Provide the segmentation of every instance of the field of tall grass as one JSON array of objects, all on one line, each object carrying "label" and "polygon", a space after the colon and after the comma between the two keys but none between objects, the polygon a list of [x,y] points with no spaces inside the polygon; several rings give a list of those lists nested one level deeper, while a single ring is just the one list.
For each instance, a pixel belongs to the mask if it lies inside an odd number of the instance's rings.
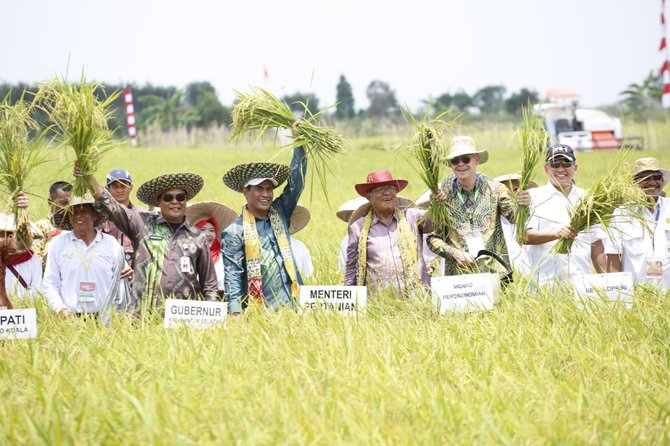
[{"label": "field of tall grass", "polygon": [[[90,320],[60,320],[41,302],[21,301],[17,306],[37,306],[39,336],[36,340],[4,342],[0,345],[0,444],[221,444],[320,444],[551,443],[662,444],[670,442],[670,302],[665,295],[638,289],[634,309],[588,305],[581,310],[568,292],[532,291],[525,282],[509,286],[492,312],[439,316],[428,299],[393,301],[382,297],[371,301],[366,315],[355,319],[317,313],[302,316],[289,310],[274,314],[251,312],[221,328],[204,331],[162,328],[160,317],[143,321],[116,319],[106,328]],[[348,155],[340,156],[329,183],[328,202],[311,179],[301,201],[311,210],[311,222],[297,236],[310,248],[316,268],[310,284],[338,284],[337,251],[347,226],[333,215],[342,202],[356,196],[353,186],[374,169],[386,168],[411,182],[402,195],[415,200],[424,190],[410,164],[394,148],[398,140],[412,132],[400,130],[386,136],[347,141]],[[243,196],[224,187],[221,176],[236,163],[272,158],[287,163],[291,156],[264,145],[222,143],[220,148],[165,149],[118,147],[103,159],[99,180],[112,168],[124,167],[131,171],[136,186],[153,176],[170,171],[194,171],[205,177],[205,187],[196,200],[217,200],[241,210]],[[450,132],[469,133],[492,154],[480,170],[492,176],[518,171],[522,158],[511,128],[486,129],[471,127]],[[32,213],[37,219],[46,215],[45,190],[53,180],[71,178],[72,162],[54,151],[55,162],[42,167],[32,189]],[[586,187],[612,163],[616,153],[578,153],[577,183]],[[664,147],[630,154],[658,157],[663,165],[670,166],[670,152]]]}]

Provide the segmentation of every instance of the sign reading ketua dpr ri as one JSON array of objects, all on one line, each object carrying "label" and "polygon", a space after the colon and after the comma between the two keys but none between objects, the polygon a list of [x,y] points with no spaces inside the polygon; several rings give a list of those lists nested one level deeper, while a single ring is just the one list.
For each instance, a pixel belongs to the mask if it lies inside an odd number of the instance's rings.
[{"label": "sign reading ketua dpr ri", "polygon": [[300,286],[300,307],[306,310],[313,310],[320,308],[328,312],[335,312],[347,315],[356,315],[365,309],[367,297],[367,288],[364,286]]},{"label": "sign reading ketua dpr ri", "polygon": [[33,308],[28,309],[0,310],[0,339],[22,339],[37,338],[36,310]]}]

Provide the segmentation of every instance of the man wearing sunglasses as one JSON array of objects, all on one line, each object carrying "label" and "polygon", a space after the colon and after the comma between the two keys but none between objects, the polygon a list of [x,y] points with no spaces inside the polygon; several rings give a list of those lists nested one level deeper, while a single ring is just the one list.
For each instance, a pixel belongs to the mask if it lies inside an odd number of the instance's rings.
[{"label": "man wearing sunglasses", "polygon": [[[131,308],[136,311],[141,307],[149,309],[162,306],[164,298],[218,300],[216,276],[209,249],[205,244],[205,235],[185,218],[186,203],[200,191],[204,183],[201,176],[190,173],[168,173],[149,180],[138,188],[137,198],[146,205],[159,208],[160,212],[136,212],[118,203],[108,190],[102,188],[93,175],[88,178],[89,187],[96,200],[96,206],[106,211],[117,228],[131,239],[135,254],[134,277],[131,290]],[[75,165],[74,176],[81,176],[81,170]]]},{"label": "man wearing sunglasses", "polygon": [[[529,253],[531,261],[533,278],[536,283],[542,285],[552,285],[558,280],[569,280],[583,274],[590,274],[592,262],[597,272],[605,272],[604,248],[602,241],[604,234],[596,228],[578,233],[570,224],[570,210],[587,191],[575,185],[573,179],[577,171],[576,156],[572,148],[564,144],[557,144],[548,148],[544,168],[549,181],[546,185],[531,190],[532,205],[527,226]],[[559,238],[576,239],[569,254],[556,254],[548,252]]]},{"label": "man wearing sunglasses", "polygon": [[613,225],[612,236],[605,244],[607,257],[608,272],[632,272],[635,282],[658,285],[666,289],[670,287],[670,263],[667,259],[670,255],[670,199],[660,196],[670,176],[670,170],[664,169],[656,158],[647,157],[635,160],[633,175],[635,181],[648,197],[648,207],[638,210],[646,222],[647,228],[636,218],[623,210],[618,210],[614,213],[619,216]]}]

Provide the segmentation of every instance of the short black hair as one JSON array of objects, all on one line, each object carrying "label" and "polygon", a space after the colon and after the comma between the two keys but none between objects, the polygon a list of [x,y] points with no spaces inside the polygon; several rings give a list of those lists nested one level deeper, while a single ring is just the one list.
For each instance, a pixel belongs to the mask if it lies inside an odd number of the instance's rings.
[{"label": "short black hair", "polygon": [[49,196],[52,200],[56,198],[57,190],[61,190],[65,192],[70,192],[72,189],[72,185],[69,183],[65,181],[57,181],[50,186],[49,191]]}]

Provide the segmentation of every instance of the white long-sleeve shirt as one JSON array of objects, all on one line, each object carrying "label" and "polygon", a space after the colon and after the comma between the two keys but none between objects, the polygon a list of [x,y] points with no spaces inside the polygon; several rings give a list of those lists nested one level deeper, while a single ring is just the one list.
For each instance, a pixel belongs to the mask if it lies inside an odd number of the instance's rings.
[{"label": "white long-sleeve shirt", "polygon": [[293,254],[296,264],[296,268],[299,270],[302,277],[305,278],[311,277],[313,273],[313,266],[310,252],[304,243],[290,236],[290,243]]},{"label": "white long-sleeve shirt", "polygon": [[12,296],[22,296],[26,295],[35,298],[42,290],[42,263],[39,256],[33,254],[30,259],[14,266],[18,274],[21,276],[28,286],[26,290],[20,283],[18,279],[8,267],[6,271],[5,280],[5,288],[8,294]]},{"label": "white long-sleeve shirt", "polygon": [[[113,281],[117,274],[117,266],[124,255],[123,249],[115,238],[96,230],[96,235],[92,243],[88,246],[72,232],[66,233],[52,240],[50,244],[43,281],[43,292],[49,306],[57,313],[65,308],[76,313],[97,313],[102,307]],[[92,302],[81,302],[81,290],[91,283],[96,284]]]}]

